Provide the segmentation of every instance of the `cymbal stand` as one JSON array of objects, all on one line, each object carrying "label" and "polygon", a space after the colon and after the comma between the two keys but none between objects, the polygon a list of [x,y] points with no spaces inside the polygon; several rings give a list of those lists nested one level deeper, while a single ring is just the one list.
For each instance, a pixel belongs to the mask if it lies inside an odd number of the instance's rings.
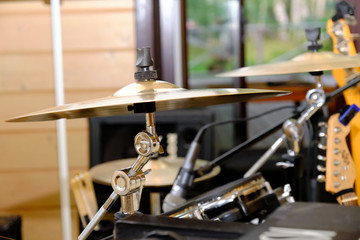
[{"label": "cymbal stand", "polygon": [[134,145],[135,149],[139,155],[131,167],[115,171],[111,180],[111,184],[114,191],[111,194],[79,236],[78,239],[82,240],[87,238],[106,213],[120,196],[121,204],[120,214],[127,215],[135,213],[139,208],[142,191],[145,181],[145,176],[149,171],[142,172],[142,169],[147,162],[154,156],[164,151],[161,148],[159,139],[156,133],[154,121],[154,113],[145,113],[146,121],[146,131],[141,131],[135,136]]},{"label": "cymbal stand", "polygon": [[[326,96],[321,83],[321,76],[322,72],[311,73],[315,76],[316,82],[316,87],[308,91],[306,95],[306,100],[308,104],[307,108],[302,112],[300,116],[296,121],[297,124],[301,125],[307,120],[321,108],[323,107],[326,101]],[[286,140],[286,135],[284,132],[274,143],[257,161],[244,175],[244,177],[248,177],[256,173],[265,163],[278,149]]]},{"label": "cymbal stand", "polygon": [[[326,102],[326,96],[321,83],[321,77],[323,73],[321,70],[316,72],[310,72],[311,75],[315,77],[316,83],[315,88],[308,91],[306,95],[306,99],[309,105],[301,114],[299,118],[297,119],[296,124],[301,125],[307,120],[322,107],[323,107]],[[261,168],[266,161],[271,157],[284,142],[286,139],[286,135],[284,132],[274,143],[260,158],[245,174],[244,177],[248,177],[254,174],[257,170]],[[307,40],[311,43],[307,47],[309,51],[316,52],[323,46],[317,42],[320,38],[320,28],[315,28],[313,29],[305,29]]]},{"label": "cymbal stand", "polygon": [[[284,162],[277,162],[275,166],[281,167],[285,170],[286,181],[291,183],[291,186],[294,198],[297,200],[302,200],[302,190],[303,184],[302,184],[304,168],[304,157],[300,154],[301,144],[304,134],[303,126],[297,123],[295,119],[289,119],[284,122],[283,126],[283,130],[286,136],[287,153],[282,156]],[[291,176],[291,178],[288,177]]]}]

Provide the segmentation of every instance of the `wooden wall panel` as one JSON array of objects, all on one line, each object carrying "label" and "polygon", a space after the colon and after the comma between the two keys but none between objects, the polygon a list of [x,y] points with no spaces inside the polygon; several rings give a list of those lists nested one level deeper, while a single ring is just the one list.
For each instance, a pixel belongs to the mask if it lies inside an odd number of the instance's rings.
[{"label": "wooden wall panel", "polygon": [[60,206],[58,173],[56,169],[48,169],[44,168],[35,170],[31,169],[19,171],[9,171],[5,173],[3,171],[0,175],[1,182],[10,184],[2,184],[1,189],[2,193],[0,210],[11,210],[38,209],[55,208]]},{"label": "wooden wall panel", "polygon": [[[45,210],[43,209],[14,211],[0,212],[0,214],[10,214],[21,215],[22,219],[22,234],[23,232],[22,240],[35,240],[44,239],[59,240],[63,240],[61,232],[61,214],[59,209],[51,208]],[[72,207],[71,215],[72,221],[72,239],[77,239],[79,234],[79,221],[76,208]]]},{"label": "wooden wall panel", "polygon": [[[6,1],[0,3],[0,135],[0,191],[3,195],[0,199],[0,214],[20,214],[23,222],[23,240],[42,239],[61,239],[61,225],[56,135],[55,121],[26,123],[8,123],[4,120],[13,117],[54,106],[54,90],[51,36],[50,6],[40,1]],[[65,102],[69,103],[109,96],[122,87],[134,81],[133,77],[136,57],[134,8],[132,0],[87,0],[81,1],[70,0],[62,1],[61,10],[64,55],[63,56],[65,92]],[[69,174],[76,170],[86,170],[89,166],[88,119],[67,120]],[[74,202],[72,198],[72,210],[73,240],[78,236],[79,222]]]},{"label": "wooden wall panel", "polygon": [[[40,239],[63,240],[62,234],[61,223],[61,213],[59,209],[45,209],[47,210],[27,211],[22,212],[23,224],[22,231],[26,234],[22,240],[38,240]],[[78,239],[79,231],[79,222],[77,212],[75,207],[72,207],[71,215],[72,223],[72,239]]]},{"label": "wooden wall panel", "polygon": [[134,78],[135,64],[136,60],[135,58],[134,49],[129,50],[117,51],[113,50],[93,52],[67,53],[64,56],[64,73],[65,71],[64,80],[66,89],[78,89],[87,90],[112,88],[116,90],[135,81]]},{"label": "wooden wall panel", "polygon": [[[135,60],[134,50],[126,50],[120,51],[111,49],[106,51],[69,52],[64,54],[63,58],[64,74],[64,83],[66,89],[76,89],[87,90],[103,88],[112,88],[117,89],[130,83],[134,82]],[[0,54],[0,88],[0,92],[27,91],[42,91],[54,88],[53,65],[52,53],[31,53],[27,54],[15,53]]]},{"label": "wooden wall panel", "polygon": [[[46,169],[57,170],[58,165],[57,154],[57,138],[56,129],[51,129],[53,130],[44,131],[9,133],[4,133],[0,134],[0,146],[1,158],[0,173],[5,173],[11,171],[18,171]],[[75,130],[67,130],[68,148],[68,161],[69,168],[76,169],[86,169],[89,165],[88,133],[85,129]],[[15,154],[13,153],[21,150],[21,154]]]},{"label": "wooden wall panel", "polygon": [[132,12],[123,12],[120,14],[117,12],[107,12],[106,14],[90,13],[85,14],[69,13],[64,12],[64,16],[62,20],[63,41],[64,51],[81,50],[87,50],[100,49],[104,50],[111,49],[125,49],[134,48],[135,39],[131,31],[134,27],[134,20]]},{"label": "wooden wall panel", "polygon": [[[64,51],[104,50],[113,49],[132,49],[135,47],[134,30],[134,20],[133,11],[131,8],[119,10],[119,8],[115,8],[111,11],[103,11],[110,8],[103,8],[100,6],[95,7],[90,5],[81,9],[72,8],[73,2],[70,1],[62,6],[62,14],[61,18],[62,24],[62,37]],[[38,10],[30,10],[26,11],[26,7],[19,5],[23,12],[22,16],[13,10],[13,15],[9,9],[7,14],[0,14],[0,32],[6,31],[6,38],[0,38],[0,52],[50,52],[52,48],[51,37],[51,22],[49,21],[50,9],[50,5],[38,4]],[[7,3],[0,3],[2,8],[6,8]],[[83,5],[87,4],[92,1],[84,1]]]}]

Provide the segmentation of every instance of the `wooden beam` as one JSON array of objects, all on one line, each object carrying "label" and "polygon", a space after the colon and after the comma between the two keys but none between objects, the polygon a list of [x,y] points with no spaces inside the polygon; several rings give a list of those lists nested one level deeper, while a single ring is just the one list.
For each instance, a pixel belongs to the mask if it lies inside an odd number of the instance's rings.
[{"label": "wooden beam", "polygon": [[154,69],[158,71],[158,78],[163,80],[162,71],[162,53],[161,48],[160,15],[159,0],[135,0],[135,6],[136,40],[136,44],[137,48],[146,47],[151,47],[151,54],[154,61]]}]

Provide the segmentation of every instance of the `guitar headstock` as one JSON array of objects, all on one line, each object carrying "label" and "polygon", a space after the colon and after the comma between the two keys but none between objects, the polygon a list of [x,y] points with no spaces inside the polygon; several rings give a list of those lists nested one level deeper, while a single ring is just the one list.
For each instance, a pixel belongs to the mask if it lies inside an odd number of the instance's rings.
[{"label": "guitar headstock", "polygon": [[329,192],[333,194],[337,193],[343,190],[353,188],[356,176],[356,172],[354,163],[352,157],[348,148],[346,138],[350,131],[350,125],[345,126],[339,122],[339,118],[340,114],[334,114],[329,118],[328,122],[327,139],[326,162],[325,189]]},{"label": "guitar headstock", "polygon": [[327,33],[331,36],[333,43],[333,52],[342,54],[347,55],[356,55],[356,49],[353,41],[356,36],[351,34],[350,30],[349,25],[353,25],[357,24],[356,19],[354,15],[354,8],[349,2],[345,1],[341,1],[336,4],[336,14],[332,18],[328,20],[327,27]]},{"label": "guitar headstock", "polygon": [[[353,42],[359,35],[352,34],[349,27],[349,23],[350,25],[356,24],[356,19],[354,15],[354,8],[349,2],[345,1],[341,1],[336,4],[336,14],[331,18],[327,22],[327,31],[332,39],[333,45],[333,53],[340,54],[350,56],[355,56],[357,53],[354,42]],[[354,68],[342,69],[335,69],[331,72],[339,87],[346,85],[349,81],[355,78],[360,71],[359,66]],[[360,104],[359,99],[360,84],[355,85],[357,86],[348,89],[343,92],[343,95],[347,104],[354,104],[352,103]]]}]

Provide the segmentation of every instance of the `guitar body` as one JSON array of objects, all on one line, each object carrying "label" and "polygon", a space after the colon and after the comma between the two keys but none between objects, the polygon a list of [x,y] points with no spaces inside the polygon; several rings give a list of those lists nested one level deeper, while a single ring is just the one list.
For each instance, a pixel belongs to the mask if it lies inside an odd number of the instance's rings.
[{"label": "guitar body", "polygon": [[[330,18],[327,23],[327,30],[328,34],[332,37],[333,43],[333,52],[338,54],[342,54],[346,55],[353,56],[357,54],[355,46],[352,37],[349,26],[344,19],[340,19],[334,22]],[[350,129],[351,150],[355,165],[356,173],[357,176],[360,176],[360,116],[358,113],[350,123]],[[338,69],[331,71],[339,87],[345,86],[347,82],[346,80],[348,77],[353,76],[360,75],[360,67],[350,69]],[[344,97],[346,104],[350,105],[355,104],[360,107],[360,87],[359,83],[356,87],[350,88],[343,92]],[[355,190],[359,198],[360,199],[360,177],[357,177],[355,181]],[[360,200],[357,202],[360,204]]]}]

